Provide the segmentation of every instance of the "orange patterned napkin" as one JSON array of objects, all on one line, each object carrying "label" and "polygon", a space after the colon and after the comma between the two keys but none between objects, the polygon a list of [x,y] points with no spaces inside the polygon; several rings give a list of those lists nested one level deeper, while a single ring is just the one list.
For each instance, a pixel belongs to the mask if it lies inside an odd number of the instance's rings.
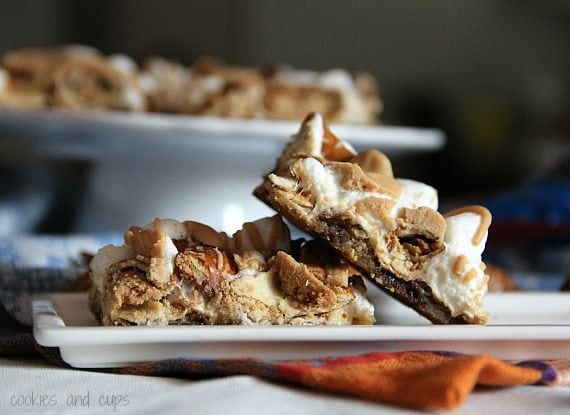
[{"label": "orange patterned napkin", "polygon": [[398,353],[373,353],[351,357],[343,357],[325,361],[321,364],[307,363],[283,363],[277,368],[278,378],[305,385],[316,389],[334,392],[347,393],[366,398],[409,407],[426,409],[437,408],[452,409],[458,407],[465,401],[476,385],[497,386],[509,386],[533,384],[546,380],[550,373],[538,364],[525,366],[507,363],[487,355],[475,356],[428,352],[400,352]]},{"label": "orange patterned napkin", "polygon": [[331,393],[345,394],[397,405],[421,409],[454,409],[462,404],[477,385],[499,387],[538,384],[561,384],[565,381],[570,365],[569,360],[551,361],[531,361],[510,363],[485,355],[465,355],[447,352],[405,351],[392,353],[377,352],[361,355],[302,361],[264,361],[249,359],[203,360],[176,359],[145,363],[130,367],[113,370],[114,372],[143,375],[180,376],[194,375],[219,376],[242,374],[261,377],[272,381],[292,383]]}]

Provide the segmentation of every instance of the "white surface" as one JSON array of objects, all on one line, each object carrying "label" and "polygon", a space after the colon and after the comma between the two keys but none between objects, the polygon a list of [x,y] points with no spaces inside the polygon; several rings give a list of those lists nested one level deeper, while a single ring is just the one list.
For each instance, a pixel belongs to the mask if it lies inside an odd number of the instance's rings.
[{"label": "white surface", "polygon": [[[200,381],[99,373],[57,368],[36,360],[20,359],[16,360],[0,359],[0,414],[24,414],[33,413],[86,415],[93,414],[174,414],[189,413],[193,415],[206,414],[223,414],[242,415],[263,414],[330,415],[343,414],[364,415],[373,414],[408,415],[425,413],[335,394],[317,392],[306,389],[269,382],[246,376],[236,376]],[[475,391],[463,406],[452,412],[445,411],[441,414],[467,415],[478,414],[509,415],[543,414],[556,415],[568,414],[570,403],[570,388],[525,386],[513,388],[482,388]],[[32,393],[52,396],[57,403],[52,407],[13,406],[10,402],[12,397],[28,396]],[[65,404],[70,394],[82,398],[85,405],[72,406]],[[99,400],[120,402],[114,408],[100,405]]]},{"label": "white surface", "polygon": [[379,351],[414,350],[438,350],[478,354],[487,353],[506,359],[541,359],[570,357],[570,294],[545,293],[489,294],[486,309],[491,313],[491,324],[486,326],[460,325],[432,325],[405,307],[372,288],[369,296],[376,305],[378,322],[375,326],[261,327],[257,326],[180,326],[158,327],[98,327],[89,311],[84,294],[60,294],[47,301],[34,301],[34,336],[41,345],[60,348],[62,358],[73,367],[103,367],[122,366],[144,361],[178,357],[197,358],[238,358],[287,359],[308,358]]},{"label": "white surface", "polygon": [[[250,194],[260,182],[262,175],[270,171],[284,146],[297,131],[301,122],[235,119],[161,114],[132,114],[116,112],[74,112],[61,110],[19,111],[0,110],[0,144],[18,147],[28,154],[59,159],[86,160],[94,162],[85,202],[75,232],[125,231],[131,225],[144,225],[158,216],[182,220],[189,219],[204,222],[218,229],[233,232],[243,220],[255,220],[272,212]],[[446,140],[440,130],[382,126],[331,125],[333,132],[359,149],[377,148],[391,155],[420,151],[433,151],[441,148]]]}]

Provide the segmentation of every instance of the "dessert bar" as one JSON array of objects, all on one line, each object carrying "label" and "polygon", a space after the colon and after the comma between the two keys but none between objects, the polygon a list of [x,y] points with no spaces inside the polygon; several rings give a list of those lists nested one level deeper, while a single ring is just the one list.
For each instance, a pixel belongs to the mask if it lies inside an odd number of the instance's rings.
[{"label": "dessert bar", "polygon": [[92,311],[102,325],[182,325],[211,324],[274,325],[374,324],[374,306],[365,298],[366,288],[359,272],[324,246],[314,241],[291,241],[288,228],[278,215],[248,223],[230,237],[203,224],[190,221],[181,222],[167,219],[157,219],[145,228],[132,227],[125,233],[123,246],[108,245],[100,249],[90,263],[91,286],[89,300]]},{"label": "dessert bar", "polygon": [[488,280],[481,258],[491,220],[488,210],[480,206],[470,206],[452,211],[444,215],[438,212],[438,199],[436,190],[429,185],[411,180],[394,178],[391,162],[384,154],[376,150],[369,150],[357,153],[349,144],[334,136],[319,113],[312,113],[305,119],[300,129],[278,159],[274,170],[253,193],[267,203],[301,229],[322,241],[359,269],[381,288],[435,323],[484,323],[487,317],[482,308]]}]

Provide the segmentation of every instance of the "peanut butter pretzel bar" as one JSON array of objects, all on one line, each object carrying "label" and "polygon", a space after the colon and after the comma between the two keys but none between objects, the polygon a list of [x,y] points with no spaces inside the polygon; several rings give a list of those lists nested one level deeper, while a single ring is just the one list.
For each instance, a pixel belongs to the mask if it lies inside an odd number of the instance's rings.
[{"label": "peanut butter pretzel bar", "polygon": [[140,76],[146,86],[150,110],[187,114],[229,117],[297,120],[309,111],[319,111],[326,115],[329,120],[340,123],[363,124],[375,124],[382,109],[382,104],[375,79],[369,74],[351,74],[339,68],[322,72],[296,69],[284,66],[278,66],[267,70],[251,67],[230,66],[209,57],[201,58],[188,68],[175,62],[155,57],[148,61]]},{"label": "peanut butter pretzel bar", "polygon": [[103,56],[97,50],[82,46],[69,46],[58,48],[25,48],[6,53],[0,60],[0,107],[27,109],[34,109],[50,106],[74,109],[88,109],[134,111],[146,111],[146,100],[136,74],[136,64],[124,55]]},{"label": "peanut butter pretzel bar", "polygon": [[336,137],[325,124],[321,115],[314,113],[309,115],[277,161],[275,169],[254,192],[256,196],[270,205],[304,231],[321,240],[358,268],[382,289],[435,323],[484,323],[488,317],[482,310],[488,279],[481,257],[491,219],[489,212],[481,206],[470,206],[442,215],[437,210],[438,201],[435,189],[420,182],[394,178],[390,160],[379,151],[369,150],[357,154],[351,146]]},{"label": "peanut butter pretzel bar", "polygon": [[202,224],[190,221],[156,220],[145,228],[132,227],[125,233],[123,246],[106,246],[100,249],[90,263],[90,275],[92,285],[89,295],[91,309],[102,325],[149,325],[228,324],[263,325],[374,324],[374,308],[365,296],[366,290],[359,272],[317,242],[291,241],[289,230],[278,215],[246,224],[231,237]]}]

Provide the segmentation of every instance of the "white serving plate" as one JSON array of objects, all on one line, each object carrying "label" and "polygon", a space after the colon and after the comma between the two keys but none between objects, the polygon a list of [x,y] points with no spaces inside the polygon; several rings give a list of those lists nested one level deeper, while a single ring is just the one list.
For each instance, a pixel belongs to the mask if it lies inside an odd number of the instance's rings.
[{"label": "white serving plate", "polygon": [[[230,233],[238,229],[244,221],[251,221],[273,213],[252,196],[252,191],[260,183],[262,175],[273,169],[275,161],[292,135],[298,131],[300,122],[253,119],[237,119],[148,113],[138,114],[115,112],[84,112],[47,109],[35,111],[0,110],[0,147],[16,149],[6,153],[31,155],[67,160],[85,160],[91,163],[87,186],[80,208],[79,218],[72,231],[84,233],[122,231],[135,224],[143,226],[158,216],[184,220],[189,219],[206,223],[216,228]],[[331,125],[332,130],[340,137],[352,143],[357,150],[372,148],[380,149],[391,156],[437,150],[443,147],[446,140],[441,130],[387,126]]]},{"label": "white serving plate", "polygon": [[[43,154],[71,158],[85,158],[95,160],[124,160],[125,155],[135,155],[140,159],[161,160],[166,154],[170,160],[187,160],[187,150],[209,148],[213,146],[221,153],[238,150],[247,156],[247,151],[257,154],[269,153],[274,160],[292,134],[296,133],[302,120],[290,121],[226,118],[153,113],[134,113],[99,111],[75,111],[56,109],[25,111],[7,110],[0,110],[0,134],[27,141]],[[401,152],[438,150],[443,147],[445,140],[443,132],[436,129],[423,129],[399,126],[334,124],[330,127],[340,137],[350,142],[357,148],[378,148],[389,154]]]},{"label": "white serving plate", "polygon": [[445,351],[475,354],[491,354],[502,359],[545,359],[570,357],[570,293],[535,293],[489,294],[485,305],[491,316],[490,324],[485,326],[465,325],[432,325],[412,311],[370,286],[370,297],[376,306],[378,323],[372,326],[308,326],[302,327],[280,326],[180,326],[158,327],[99,327],[88,309],[86,294],[57,294],[46,300],[33,301],[34,319],[34,337],[42,346],[59,347],[63,360],[75,367],[116,367],[132,365],[139,362],[181,357],[196,359],[237,358],[280,359],[305,359],[380,351],[424,350]]}]

